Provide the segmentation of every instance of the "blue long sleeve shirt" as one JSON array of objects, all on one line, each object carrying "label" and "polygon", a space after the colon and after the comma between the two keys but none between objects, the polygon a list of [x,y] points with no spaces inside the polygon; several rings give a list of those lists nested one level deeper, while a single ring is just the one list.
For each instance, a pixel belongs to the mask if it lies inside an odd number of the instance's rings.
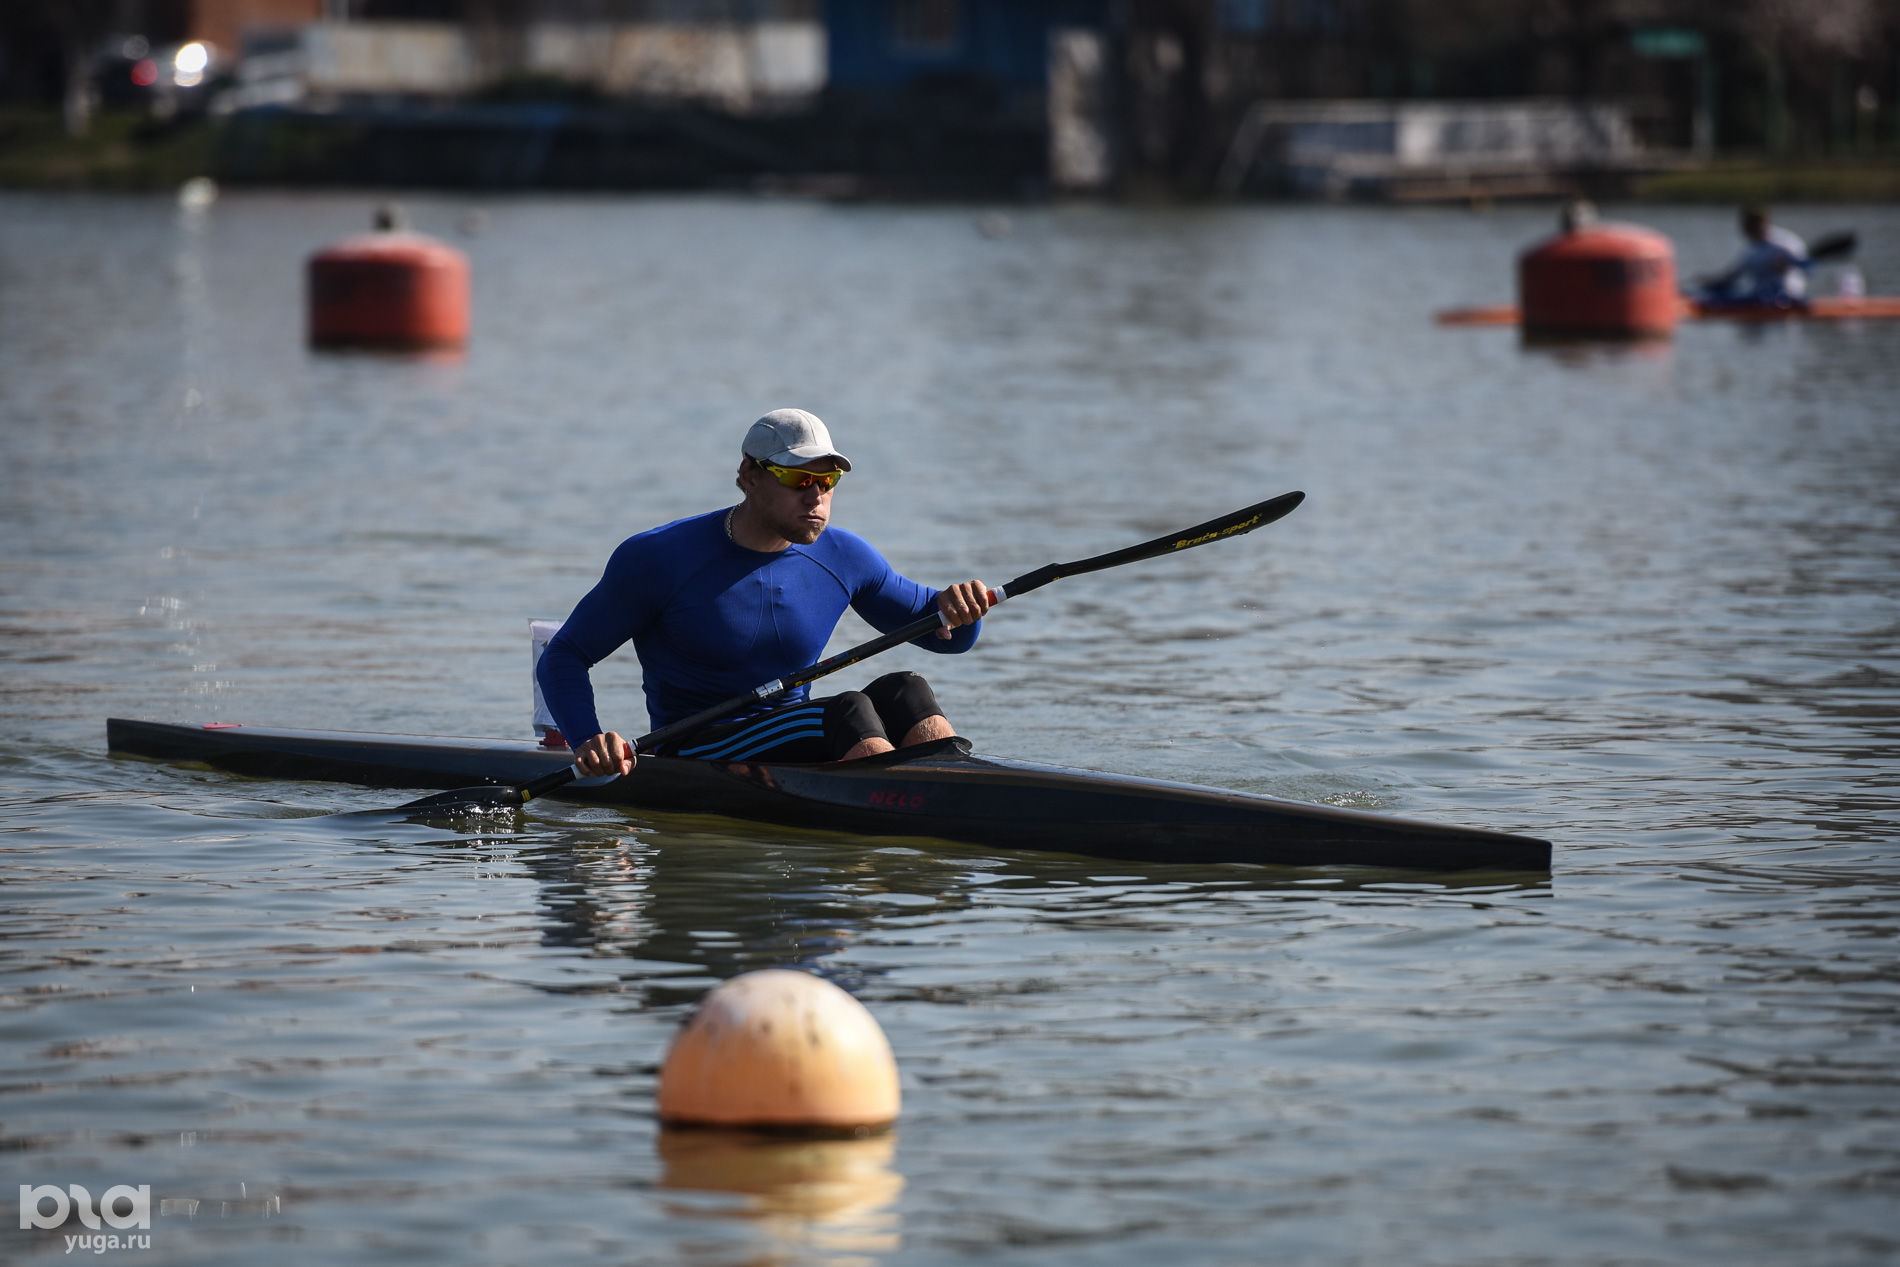
[{"label": "blue long sleeve shirt", "polygon": [[[814,543],[770,554],[749,550],[726,538],[723,510],[683,519],[628,538],[614,551],[599,582],[581,601],[546,648],[536,671],[543,695],[563,735],[575,746],[602,732],[588,670],[631,640],[641,665],[649,718],[654,729],[815,663],[848,606],[881,632],[890,632],[934,610],[938,591],[901,576],[869,543],[849,531],[829,526]],[[928,634],[914,644],[948,654],[966,650],[976,642],[981,622],[956,629],[947,641]],[[800,686],[770,706],[806,698],[810,688]]]}]

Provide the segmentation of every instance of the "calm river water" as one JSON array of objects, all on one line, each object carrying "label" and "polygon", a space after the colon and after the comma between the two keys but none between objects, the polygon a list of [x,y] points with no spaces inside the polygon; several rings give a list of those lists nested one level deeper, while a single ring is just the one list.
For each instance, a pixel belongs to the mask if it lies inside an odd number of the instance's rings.
[{"label": "calm river water", "polygon": [[[454,360],[311,354],[301,345],[303,259],[369,222],[369,197],[235,194],[194,212],[165,199],[0,196],[0,1061],[0,1183],[151,1187],[148,1263],[1227,1263],[1852,1264],[1900,1256],[1900,324],[1691,325],[1666,347],[1525,350],[1510,331],[1436,328],[1434,309],[1510,299],[1513,256],[1552,225],[1551,210],[925,208],[708,198],[411,199],[414,223],[470,252],[477,290],[472,348]],[[482,735],[529,733],[528,619],[562,616],[629,532],[727,502],[743,426],[784,403],[819,411],[856,463],[835,514],[922,580],[991,579],[1130,543],[1296,487],[1310,496],[1294,516],[1240,541],[1051,587],[996,613],[973,655],[892,653],[874,668],[922,667],[983,751],[1539,834],[1556,842],[1550,877],[1117,865],[546,804],[495,834],[314,816],[392,803],[389,793],[108,758],[107,716]],[[857,994],[894,1042],[907,1106],[895,1136],[858,1144],[758,1149],[661,1136],[650,1113],[657,1066],[678,1020],[718,979],[765,965],[807,966]],[[1784,216],[1800,232],[1858,228],[1870,290],[1900,291],[1900,208],[1821,207]],[[1737,244],[1723,210],[1611,209],[1671,234],[1686,273],[1715,267]],[[61,1258],[81,1226],[26,1232],[0,1210],[0,1259]],[[642,729],[630,654],[600,671],[609,720]]]}]

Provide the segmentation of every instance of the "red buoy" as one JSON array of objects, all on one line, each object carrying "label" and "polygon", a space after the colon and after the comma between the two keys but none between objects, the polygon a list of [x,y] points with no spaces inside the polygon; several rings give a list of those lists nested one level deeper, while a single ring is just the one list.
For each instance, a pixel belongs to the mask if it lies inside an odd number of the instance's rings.
[{"label": "red buoy", "polygon": [[1528,336],[1637,338],[1670,336],[1682,312],[1671,243],[1661,233],[1630,225],[1592,224],[1557,236],[1525,252],[1519,259],[1519,290],[1523,332]]},{"label": "red buoy", "polygon": [[458,347],[466,343],[469,326],[469,268],[466,256],[460,251],[422,235],[403,231],[380,231],[347,239],[314,254],[308,262],[309,342],[317,347],[421,348]]}]

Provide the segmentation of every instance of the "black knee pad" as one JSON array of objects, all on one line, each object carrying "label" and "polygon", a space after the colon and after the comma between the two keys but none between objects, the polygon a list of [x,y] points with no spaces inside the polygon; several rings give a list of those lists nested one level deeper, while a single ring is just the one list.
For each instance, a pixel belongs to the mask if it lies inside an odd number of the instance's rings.
[{"label": "black knee pad", "polygon": [[883,676],[866,686],[861,694],[869,700],[892,743],[899,743],[919,721],[943,712],[927,680],[914,672],[902,671]]},{"label": "black knee pad", "polygon": [[[875,703],[867,692],[843,692],[825,699],[824,729],[827,747],[834,755],[841,755],[866,738],[880,738],[895,743],[882,721]],[[903,732],[897,732],[900,740]]]}]

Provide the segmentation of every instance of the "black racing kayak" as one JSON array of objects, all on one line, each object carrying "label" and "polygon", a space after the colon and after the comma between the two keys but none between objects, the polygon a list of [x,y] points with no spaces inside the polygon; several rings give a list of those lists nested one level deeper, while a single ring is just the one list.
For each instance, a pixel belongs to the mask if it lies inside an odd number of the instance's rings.
[{"label": "black racing kayak", "polygon": [[[643,756],[631,774],[600,785],[570,784],[556,793],[561,799],[675,812],[712,813],[749,820],[868,835],[933,837],[993,847],[1062,852],[1135,862],[1242,863],[1306,866],[1357,865],[1441,871],[1479,869],[1549,872],[1550,842],[1502,832],[1442,825],[1226,790],[978,756],[963,739],[949,739],[856,761],[818,764],[725,763]],[[188,725],[116,719],[108,719],[108,749],[115,754],[200,763],[246,775],[403,788],[525,783],[568,764],[571,754],[523,740],[409,736],[216,724]]]}]

